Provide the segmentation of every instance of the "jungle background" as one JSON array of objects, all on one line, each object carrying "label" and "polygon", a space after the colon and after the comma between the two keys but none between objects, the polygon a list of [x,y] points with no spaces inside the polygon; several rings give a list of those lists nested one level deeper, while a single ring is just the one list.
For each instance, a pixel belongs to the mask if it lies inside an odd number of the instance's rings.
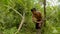
[{"label": "jungle background", "polygon": [[[22,17],[21,15],[23,15],[23,16],[25,19],[24,18],[24,23],[21,29],[17,34],[35,34],[36,32],[35,25],[36,24],[32,22],[32,16],[31,9],[35,7],[35,8],[41,12],[44,18],[44,3],[43,5],[44,0],[0,0],[0,34],[14,34],[17,30],[18,25],[17,27],[17,25],[21,23]],[[46,25],[45,23],[46,27],[44,28],[44,32],[42,33],[47,34],[60,34],[60,0],[46,0]],[[26,15],[24,15],[24,14],[25,14]]]}]

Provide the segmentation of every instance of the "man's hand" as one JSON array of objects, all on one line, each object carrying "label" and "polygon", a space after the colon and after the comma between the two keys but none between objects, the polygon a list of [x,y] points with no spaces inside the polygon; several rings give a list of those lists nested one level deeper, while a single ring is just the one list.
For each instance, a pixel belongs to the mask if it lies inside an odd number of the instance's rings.
[{"label": "man's hand", "polygon": [[32,20],[35,24],[37,22],[36,18],[32,18]]}]

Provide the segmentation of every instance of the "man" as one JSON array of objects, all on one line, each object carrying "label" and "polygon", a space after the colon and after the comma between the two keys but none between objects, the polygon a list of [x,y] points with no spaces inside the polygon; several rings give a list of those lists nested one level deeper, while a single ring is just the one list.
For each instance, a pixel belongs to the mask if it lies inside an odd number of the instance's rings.
[{"label": "man", "polygon": [[32,10],[31,8],[32,15],[33,13],[32,18],[33,22],[36,22],[36,29],[41,29],[42,25],[42,16],[40,12],[38,12],[34,7]]}]

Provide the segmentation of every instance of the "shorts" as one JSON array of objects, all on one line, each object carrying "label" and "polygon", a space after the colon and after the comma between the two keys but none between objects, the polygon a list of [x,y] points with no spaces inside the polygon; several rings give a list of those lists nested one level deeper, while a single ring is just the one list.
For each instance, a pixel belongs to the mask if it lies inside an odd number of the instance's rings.
[{"label": "shorts", "polygon": [[41,29],[41,26],[38,26],[41,24],[37,23],[36,24],[36,29]]}]

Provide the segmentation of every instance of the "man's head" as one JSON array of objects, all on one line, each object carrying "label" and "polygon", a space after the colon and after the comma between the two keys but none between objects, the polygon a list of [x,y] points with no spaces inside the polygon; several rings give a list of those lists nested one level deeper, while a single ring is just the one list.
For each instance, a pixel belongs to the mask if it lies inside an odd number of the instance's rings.
[{"label": "man's head", "polygon": [[36,12],[36,8],[32,8],[34,9],[31,9],[31,12]]}]

